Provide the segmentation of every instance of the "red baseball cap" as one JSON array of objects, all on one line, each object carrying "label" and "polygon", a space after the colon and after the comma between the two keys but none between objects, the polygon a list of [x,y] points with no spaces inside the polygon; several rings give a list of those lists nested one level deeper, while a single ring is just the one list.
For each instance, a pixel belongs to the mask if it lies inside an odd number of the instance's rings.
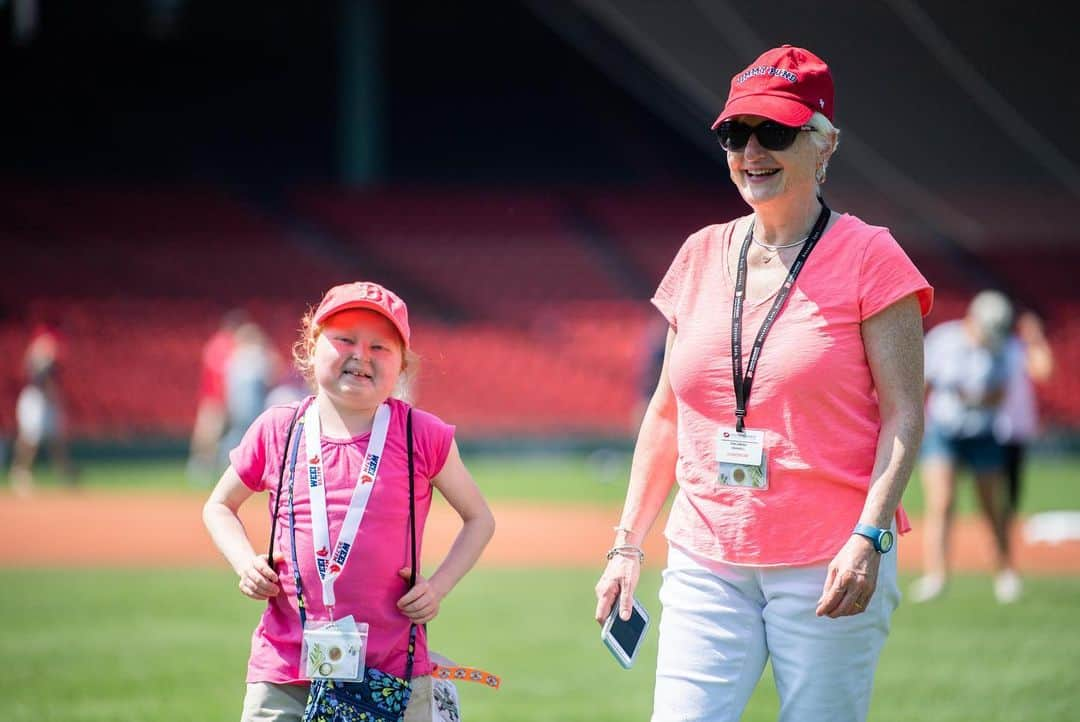
[{"label": "red baseball cap", "polygon": [[806,49],[785,45],[767,51],[761,55],[743,71],[733,76],[726,105],[712,126],[714,130],[723,121],[738,115],[758,115],[791,127],[798,127],[807,123],[816,111],[833,121],[834,85],[829,68],[823,60]]},{"label": "red baseball cap", "polygon": [[315,324],[322,326],[327,318],[336,313],[351,309],[368,309],[378,312],[391,321],[400,334],[407,349],[410,343],[410,330],[407,307],[403,300],[391,291],[374,282],[354,282],[335,286],[327,291],[315,312],[313,318]]}]

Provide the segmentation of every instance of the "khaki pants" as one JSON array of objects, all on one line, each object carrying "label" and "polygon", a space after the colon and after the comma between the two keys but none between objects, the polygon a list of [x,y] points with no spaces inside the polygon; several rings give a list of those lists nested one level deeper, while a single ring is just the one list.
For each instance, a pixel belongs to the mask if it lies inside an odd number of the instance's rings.
[{"label": "khaki pants", "polygon": [[[308,694],[308,685],[277,684],[261,682],[248,684],[243,706],[241,722],[299,722],[302,718]],[[431,695],[431,676],[422,676],[412,679],[412,692],[403,722],[432,722]]]}]

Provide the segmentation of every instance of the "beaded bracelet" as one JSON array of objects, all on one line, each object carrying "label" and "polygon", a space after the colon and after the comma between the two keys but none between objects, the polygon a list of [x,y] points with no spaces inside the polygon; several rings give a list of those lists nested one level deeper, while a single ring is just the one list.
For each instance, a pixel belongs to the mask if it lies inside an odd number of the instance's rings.
[{"label": "beaded bracelet", "polygon": [[616,555],[627,556],[631,551],[637,554],[639,563],[643,564],[645,559],[645,555],[643,550],[639,546],[626,544],[628,545],[618,545],[612,548],[608,551],[606,556],[609,561],[613,559]]}]

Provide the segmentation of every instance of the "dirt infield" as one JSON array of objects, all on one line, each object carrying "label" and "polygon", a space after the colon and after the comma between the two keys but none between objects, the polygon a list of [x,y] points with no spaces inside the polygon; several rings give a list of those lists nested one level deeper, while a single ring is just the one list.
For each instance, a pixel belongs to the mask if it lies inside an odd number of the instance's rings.
[{"label": "dirt infield", "polygon": [[[191,494],[115,490],[39,491],[29,498],[15,497],[6,490],[0,493],[0,565],[11,567],[49,566],[193,566],[226,564],[210,542],[200,519],[202,498]],[[599,567],[612,538],[611,526],[617,521],[617,512],[603,507],[513,503],[493,504],[498,524],[497,534],[479,564],[488,567]],[[1080,540],[1053,544],[1029,544],[1016,532],[1016,559],[1021,572],[1080,574]],[[958,571],[988,571],[991,567],[991,540],[989,530],[980,519],[959,519],[954,531],[952,558]],[[449,547],[457,528],[457,519],[445,505],[433,507],[426,533],[425,556],[428,566]],[[244,522],[257,547],[263,548],[269,531],[268,518],[260,504],[249,504],[243,511]],[[898,560],[903,571],[918,571],[920,556],[918,521],[914,532],[901,538]],[[657,526],[644,547],[649,565],[660,565],[664,556],[664,541]]]}]

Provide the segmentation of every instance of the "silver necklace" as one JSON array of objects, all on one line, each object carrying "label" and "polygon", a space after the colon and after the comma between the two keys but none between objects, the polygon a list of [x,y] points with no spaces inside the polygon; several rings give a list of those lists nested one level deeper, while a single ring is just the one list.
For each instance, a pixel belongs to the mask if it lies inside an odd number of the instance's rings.
[{"label": "silver necklace", "polygon": [[767,264],[774,258],[779,250],[794,247],[804,243],[810,238],[808,236],[798,241],[786,244],[774,245],[767,244],[760,241],[752,234],[751,239],[754,244],[766,250],[774,252],[772,255],[762,257],[762,262]]}]

